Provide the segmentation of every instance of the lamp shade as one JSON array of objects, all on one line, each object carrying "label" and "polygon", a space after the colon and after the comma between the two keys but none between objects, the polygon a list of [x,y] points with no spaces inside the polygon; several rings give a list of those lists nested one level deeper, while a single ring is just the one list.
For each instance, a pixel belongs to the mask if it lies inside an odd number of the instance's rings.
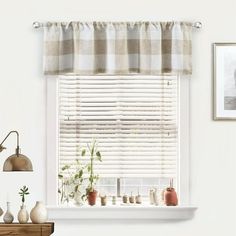
[{"label": "lamp shade", "polygon": [[33,167],[31,162],[29,158],[22,154],[13,154],[5,160],[3,167],[3,171],[33,171]]}]

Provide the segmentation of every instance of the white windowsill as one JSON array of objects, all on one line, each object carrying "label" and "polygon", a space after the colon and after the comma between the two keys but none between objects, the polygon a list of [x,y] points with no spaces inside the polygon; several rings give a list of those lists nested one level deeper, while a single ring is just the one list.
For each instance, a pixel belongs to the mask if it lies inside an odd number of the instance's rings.
[{"label": "white windowsill", "polygon": [[194,214],[198,207],[190,206],[139,206],[135,206],[89,206],[73,207],[49,206],[47,207],[48,211],[48,215],[50,220],[68,220],[85,219],[83,220],[90,219],[98,220],[105,219],[131,219],[129,220],[139,219],[170,220],[187,220],[193,218]]}]

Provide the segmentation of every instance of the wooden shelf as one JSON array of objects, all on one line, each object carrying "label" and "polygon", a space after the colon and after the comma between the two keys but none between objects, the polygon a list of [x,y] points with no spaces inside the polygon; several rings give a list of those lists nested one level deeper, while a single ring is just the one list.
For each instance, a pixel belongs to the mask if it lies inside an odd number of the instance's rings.
[{"label": "wooden shelf", "polygon": [[54,233],[54,223],[50,222],[47,223],[41,224],[35,224],[31,223],[23,224],[16,223],[8,224],[0,223],[0,236],[14,235],[15,236],[48,236]]}]

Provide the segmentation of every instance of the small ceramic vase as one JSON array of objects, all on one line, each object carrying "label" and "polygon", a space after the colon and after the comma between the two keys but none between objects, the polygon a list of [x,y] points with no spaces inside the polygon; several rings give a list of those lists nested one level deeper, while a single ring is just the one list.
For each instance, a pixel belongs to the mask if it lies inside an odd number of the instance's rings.
[{"label": "small ceramic vase", "polygon": [[164,193],[164,199],[166,206],[177,206],[178,204],[178,199],[177,194],[174,188],[173,187],[173,179],[171,179],[170,182],[170,186],[167,188],[166,189]]},{"label": "small ceramic vase", "polygon": [[142,203],[142,199],[140,194],[138,194],[135,198],[136,205],[137,204],[141,204]]},{"label": "small ceramic vase", "polygon": [[174,188],[170,188],[170,187],[166,189],[164,197],[166,206],[176,206],[178,205],[178,201],[177,194]]},{"label": "small ceramic vase", "polygon": [[35,207],[31,210],[30,214],[30,218],[33,224],[34,223],[45,223],[47,220],[47,210],[45,206],[42,202],[38,201],[37,200]]},{"label": "small ceramic vase", "polygon": [[154,205],[158,205],[158,189],[156,188],[154,188],[153,197]]},{"label": "small ceramic vase", "polygon": [[112,205],[116,205],[116,196],[112,196]]},{"label": "small ceramic vase", "polygon": [[128,203],[128,196],[126,195],[125,194],[122,198],[123,203],[126,203],[124,204]]},{"label": "small ceramic vase", "polygon": [[14,217],[10,210],[10,202],[7,202],[7,210],[3,218],[4,222],[7,224],[9,224],[13,222],[14,218]]},{"label": "small ceramic vase", "polygon": [[151,205],[155,204],[154,203],[153,195],[154,191],[155,190],[151,189],[149,191],[149,200]]},{"label": "small ceramic vase", "polygon": [[132,196],[132,192],[130,198],[129,196],[129,201],[131,204],[135,203],[135,199],[133,195]]},{"label": "small ceramic vase", "polygon": [[29,218],[29,214],[27,210],[26,211],[26,207],[23,203],[20,210],[18,213],[18,219],[19,223],[24,224],[28,222]]},{"label": "small ceramic vase", "polygon": [[80,191],[76,191],[78,192],[75,192],[74,196],[74,200],[76,205],[79,206],[83,205],[82,195]]},{"label": "small ceramic vase", "polygon": [[149,196],[150,204],[153,205],[158,205],[157,189],[158,188],[152,188],[154,189],[150,189],[149,192]]},{"label": "small ceramic vase", "polygon": [[101,198],[101,206],[106,206],[107,202],[107,198],[108,197],[104,196],[99,197]]}]

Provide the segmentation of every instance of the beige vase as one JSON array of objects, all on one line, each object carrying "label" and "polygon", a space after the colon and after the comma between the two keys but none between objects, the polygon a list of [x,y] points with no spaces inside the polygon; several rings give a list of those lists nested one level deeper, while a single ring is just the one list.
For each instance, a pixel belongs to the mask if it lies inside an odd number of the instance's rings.
[{"label": "beige vase", "polygon": [[45,223],[47,220],[47,210],[45,206],[42,202],[38,201],[37,200],[35,207],[31,210],[30,214],[30,218],[33,224],[34,223]]},{"label": "beige vase", "polygon": [[26,206],[23,204],[21,207],[20,211],[18,213],[18,219],[19,223],[23,224],[28,222],[29,218],[29,215],[27,209],[26,211]]}]

